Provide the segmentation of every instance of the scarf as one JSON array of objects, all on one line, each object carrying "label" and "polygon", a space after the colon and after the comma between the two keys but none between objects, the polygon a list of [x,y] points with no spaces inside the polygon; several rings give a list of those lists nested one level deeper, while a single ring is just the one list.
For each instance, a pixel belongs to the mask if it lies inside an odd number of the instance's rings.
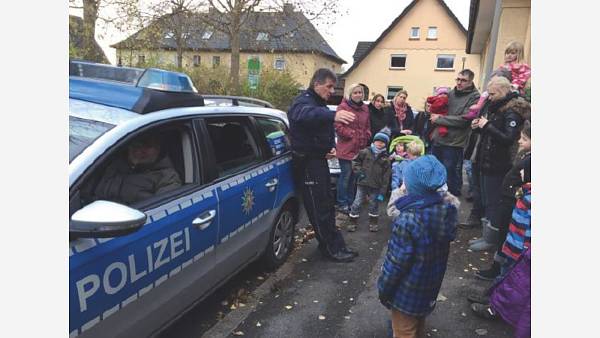
[{"label": "scarf", "polygon": [[398,199],[395,203],[396,208],[401,212],[405,210],[412,209],[422,209],[442,202],[443,200],[442,196],[437,192],[433,191],[426,195],[417,195],[409,194],[402,197]]},{"label": "scarf", "polygon": [[385,149],[385,147],[381,149],[378,149],[373,142],[370,147],[371,150],[373,154],[378,155],[384,151]]},{"label": "scarf", "polygon": [[351,99],[349,99],[345,101],[349,104],[348,105],[358,110],[360,110],[360,107],[364,104],[363,101],[357,102],[356,102]]},{"label": "scarf", "polygon": [[398,105],[395,100],[393,103],[393,104],[395,112],[396,112],[396,116],[398,120],[400,127],[401,131],[402,130],[403,122],[406,117],[406,113],[407,105],[405,101],[402,105]]}]

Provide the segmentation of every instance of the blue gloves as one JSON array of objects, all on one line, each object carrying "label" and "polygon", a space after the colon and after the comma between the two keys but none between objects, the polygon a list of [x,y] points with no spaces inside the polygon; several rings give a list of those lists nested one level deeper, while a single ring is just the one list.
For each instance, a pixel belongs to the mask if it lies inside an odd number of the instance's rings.
[{"label": "blue gloves", "polygon": [[377,194],[376,200],[380,201],[380,202],[384,201],[384,196],[383,194],[379,194],[378,196]]}]

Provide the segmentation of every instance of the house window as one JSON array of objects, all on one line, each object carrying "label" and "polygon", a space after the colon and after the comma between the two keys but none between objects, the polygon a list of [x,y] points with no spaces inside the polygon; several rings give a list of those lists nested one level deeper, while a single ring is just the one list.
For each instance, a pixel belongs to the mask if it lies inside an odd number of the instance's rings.
[{"label": "house window", "polygon": [[213,68],[219,66],[220,64],[220,56],[213,56],[212,61]]},{"label": "house window", "polygon": [[269,39],[269,34],[265,32],[258,32],[256,40],[259,41],[268,41]]},{"label": "house window", "polygon": [[406,54],[393,54],[391,55],[390,64],[390,68],[393,69],[405,69],[406,63]]},{"label": "house window", "polygon": [[123,65],[122,61],[122,57],[120,55],[118,58],[118,64],[116,65],[121,66]]},{"label": "house window", "polygon": [[274,67],[277,70],[284,70],[285,66],[285,60],[282,58],[278,58],[275,60]]},{"label": "house window", "polygon": [[437,39],[437,27],[429,27],[428,30],[427,39],[433,39],[431,40]]},{"label": "house window", "polygon": [[410,39],[419,39],[420,29],[419,27],[412,27],[410,31]]},{"label": "house window", "polygon": [[440,54],[438,55],[437,56],[436,69],[441,70],[453,70],[454,68],[454,61],[455,55],[448,55]]},{"label": "house window", "polygon": [[138,64],[142,65],[145,64],[145,55],[138,55]]},{"label": "house window", "polygon": [[387,89],[387,100],[393,100],[394,96],[400,91],[404,88],[401,86],[388,86]]},{"label": "house window", "polygon": [[202,36],[202,39],[205,40],[206,40],[210,39],[213,33],[212,31],[205,31]]},{"label": "house window", "polygon": [[200,55],[194,55],[193,58],[193,66],[198,67],[200,65],[201,61],[201,59]]}]

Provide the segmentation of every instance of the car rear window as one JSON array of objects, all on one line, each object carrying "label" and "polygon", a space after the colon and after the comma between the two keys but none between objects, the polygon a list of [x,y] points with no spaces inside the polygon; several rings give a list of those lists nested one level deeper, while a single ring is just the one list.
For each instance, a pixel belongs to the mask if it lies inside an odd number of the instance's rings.
[{"label": "car rear window", "polygon": [[70,116],[69,119],[69,163],[86,148],[91,144],[99,137],[106,132],[114,127],[114,125],[102,122]]}]

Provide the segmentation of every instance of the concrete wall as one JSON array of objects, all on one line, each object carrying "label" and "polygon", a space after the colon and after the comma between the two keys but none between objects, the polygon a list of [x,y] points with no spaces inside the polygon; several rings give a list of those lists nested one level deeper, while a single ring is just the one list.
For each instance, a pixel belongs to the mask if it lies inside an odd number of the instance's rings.
[{"label": "concrete wall", "polygon": [[[346,76],[346,87],[354,83],[364,83],[369,87],[370,93],[369,99],[376,93],[380,93],[386,96],[388,86],[401,86],[408,91],[408,103],[419,111],[423,109],[426,97],[432,95],[434,87],[443,86],[454,87],[457,73],[463,68],[463,57],[465,58],[464,67],[472,70],[476,73],[475,81],[477,86],[479,80],[480,64],[480,55],[467,55],[465,51],[466,36],[437,0],[419,0],[407,14],[351,73]],[[449,54],[454,55],[454,68],[450,70],[436,70],[437,54]],[[390,69],[390,59],[392,54],[407,54],[405,70]],[[432,40],[427,39],[428,26],[437,26],[437,40]],[[420,27],[420,39],[410,39],[410,31],[412,27]]]},{"label": "concrete wall", "polygon": [[[306,88],[315,70],[319,68],[327,68],[331,69],[336,73],[341,72],[341,64],[335,62],[318,54],[302,53],[240,53],[240,68],[243,73],[247,70],[248,58],[258,56],[262,67],[273,69],[276,59],[280,58],[285,61],[285,67],[295,78],[302,86],[302,88]],[[157,60],[163,63],[176,64],[176,51],[136,50],[117,50],[117,61],[121,56],[122,66],[138,66],[138,55],[144,55],[147,62],[151,60]],[[206,67],[212,66],[213,56],[220,56],[220,64],[229,67],[231,62],[230,53],[222,52],[192,52],[186,51],[183,55],[183,67],[188,68],[193,67],[193,59],[194,55],[199,55],[201,64]]]}]

